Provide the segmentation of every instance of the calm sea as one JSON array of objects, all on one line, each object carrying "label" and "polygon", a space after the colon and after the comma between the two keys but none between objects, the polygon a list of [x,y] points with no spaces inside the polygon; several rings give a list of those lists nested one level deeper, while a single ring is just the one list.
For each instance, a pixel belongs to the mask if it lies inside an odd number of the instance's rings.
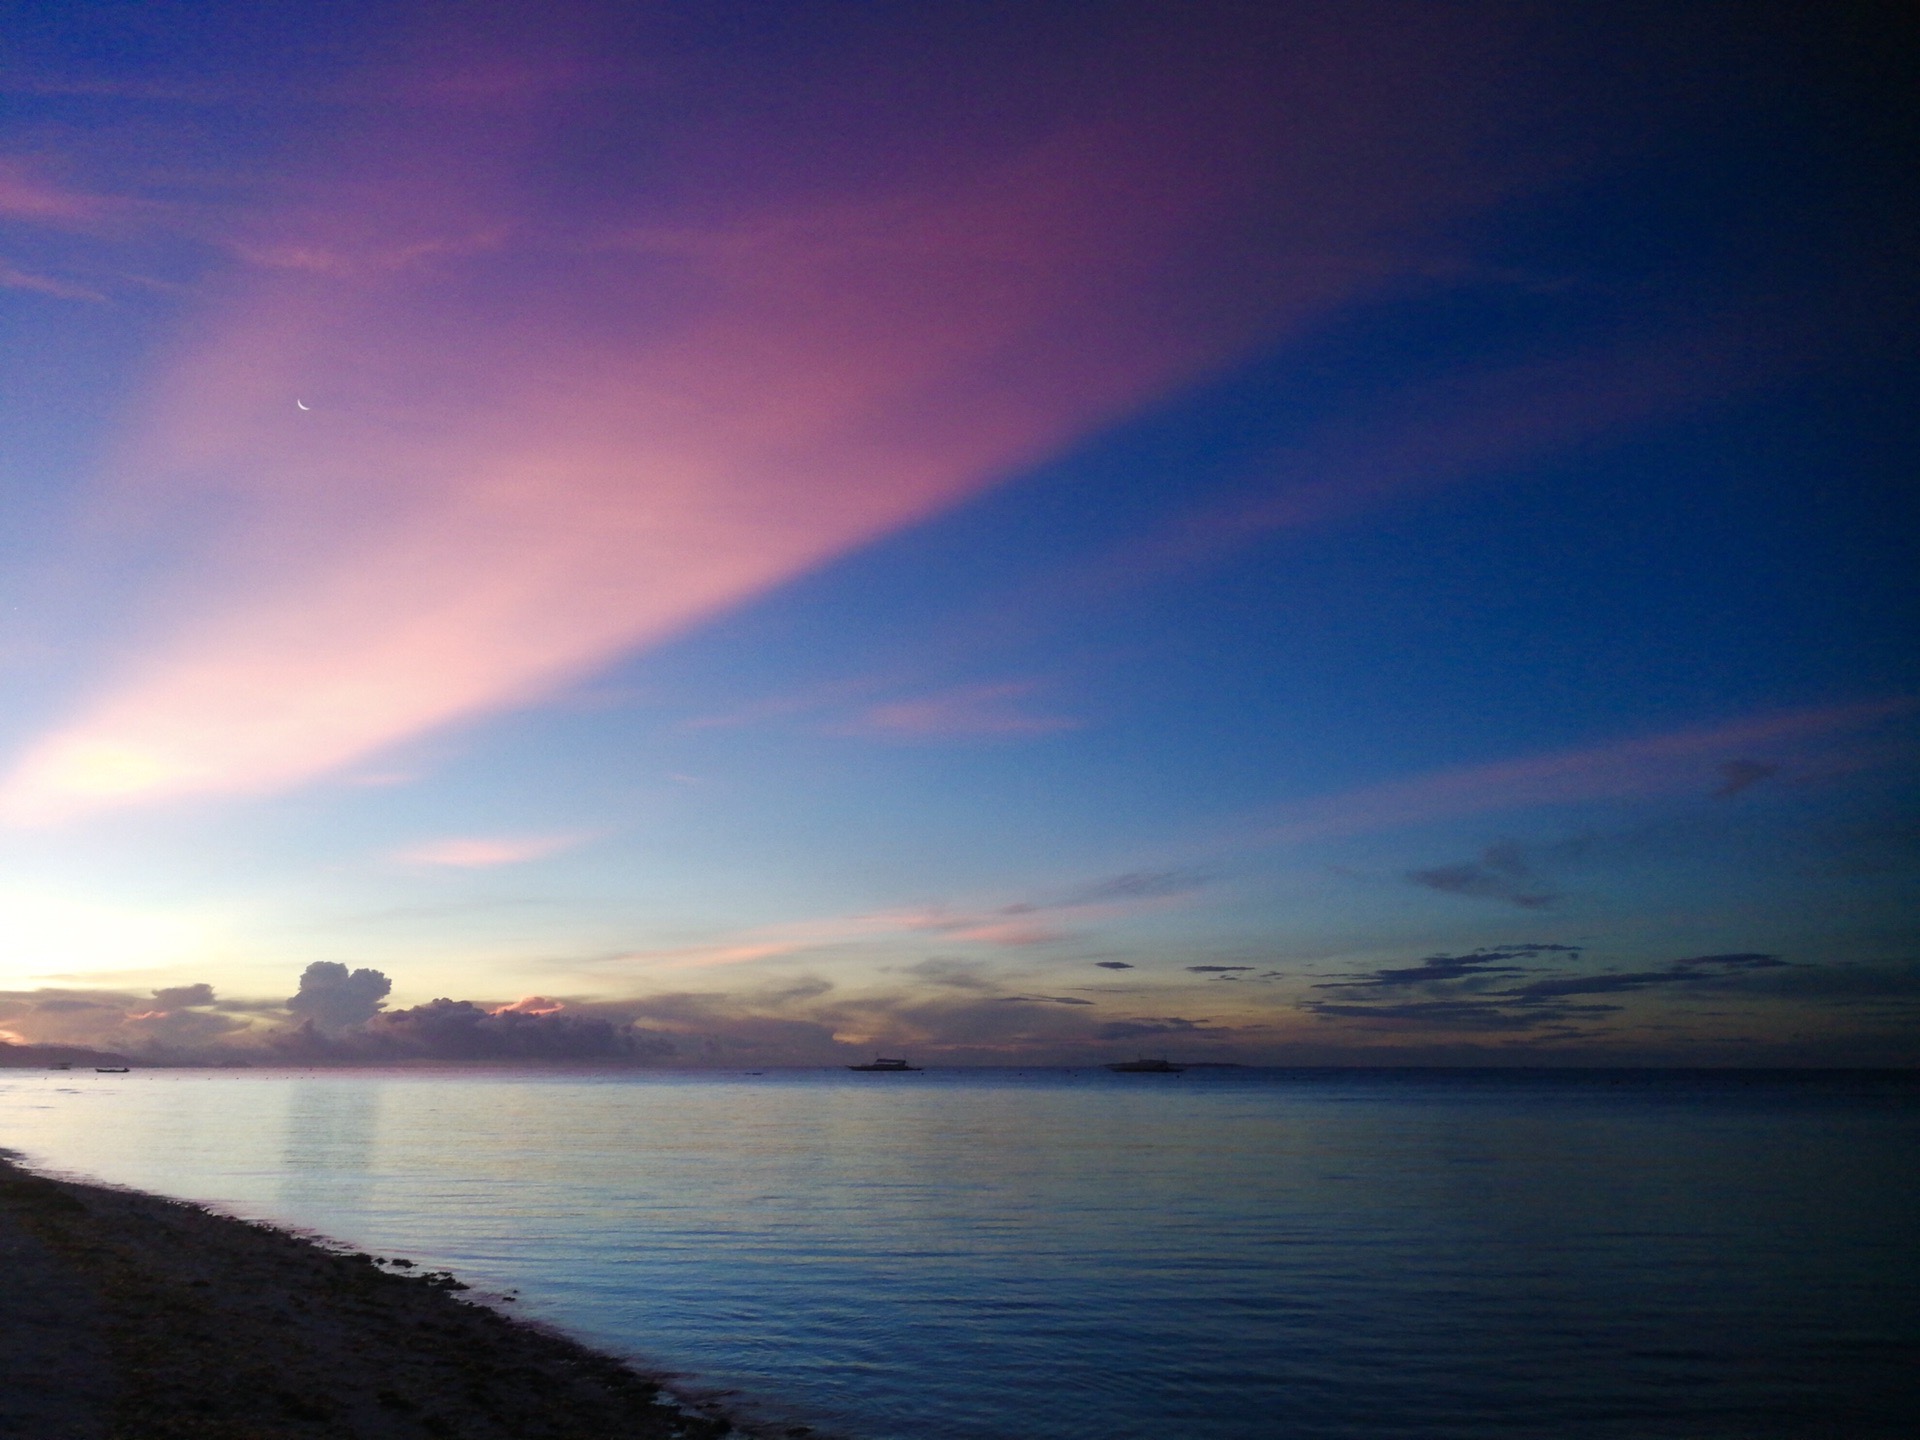
[{"label": "calm sea", "polygon": [[581,1337],[792,1420],[868,1440],[1305,1440],[1315,1437],[1911,1437],[1920,1424],[1920,1078],[1879,1075],[1194,1070],[1177,1077],[1077,1071],[614,1073],[414,1071],[72,1073],[0,1071],[0,1143],[58,1170],[192,1198],[456,1272]]}]

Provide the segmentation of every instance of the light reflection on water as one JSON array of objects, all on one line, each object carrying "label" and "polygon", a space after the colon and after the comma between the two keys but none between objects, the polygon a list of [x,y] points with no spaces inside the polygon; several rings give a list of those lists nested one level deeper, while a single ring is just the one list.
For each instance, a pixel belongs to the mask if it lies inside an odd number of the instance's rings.
[{"label": "light reflection on water", "polygon": [[0,1142],[47,1165],[304,1227],[523,1294],[521,1309],[614,1350],[764,1399],[781,1413],[875,1440],[1278,1440],[1282,1437],[1718,1437],[1909,1434],[1900,1388],[1920,1354],[1920,1085],[1900,1079],[1195,1071],[1176,1078],[1081,1072],[930,1072],[914,1075],[398,1071],[140,1072],[127,1076],[0,1071]]}]

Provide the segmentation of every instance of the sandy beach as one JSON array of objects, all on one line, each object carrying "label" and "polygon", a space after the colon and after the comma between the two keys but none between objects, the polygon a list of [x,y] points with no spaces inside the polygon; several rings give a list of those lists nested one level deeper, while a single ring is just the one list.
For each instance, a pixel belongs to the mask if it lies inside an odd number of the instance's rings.
[{"label": "sandy beach", "polygon": [[462,1298],[451,1276],[426,1274],[383,1257],[338,1252],[312,1241],[163,1197],[45,1178],[0,1159],[0,1440],[488,1440],[714,1440],[731,1432],[726,1418],[687,1413],[665,1396],[658,1382],[581,1345]]}]

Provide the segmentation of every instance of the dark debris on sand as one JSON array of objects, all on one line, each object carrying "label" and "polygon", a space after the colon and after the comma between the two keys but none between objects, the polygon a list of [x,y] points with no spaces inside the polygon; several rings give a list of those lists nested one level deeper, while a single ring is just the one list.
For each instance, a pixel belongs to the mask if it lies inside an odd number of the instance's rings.
[{"label": "dark debris on sand", "polygon": [[0,1160],[0,1263],[11,1272],[0,1293],[0,1440],[454,1440],[715,1440],[732,1432],[723,1418],[685,1413],[651,1379],[571,1341],[455,1297],[450,1277],[387,1273],[365,1255],[345,1255],[286,1233],[150,1195],[45,1179]]}]

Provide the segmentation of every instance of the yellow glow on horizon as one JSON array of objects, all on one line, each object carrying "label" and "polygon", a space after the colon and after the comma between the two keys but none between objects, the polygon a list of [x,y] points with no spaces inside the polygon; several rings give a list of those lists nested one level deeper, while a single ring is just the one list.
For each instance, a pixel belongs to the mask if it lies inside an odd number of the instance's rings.
[{"label": "yellow glow on horizon", "polygon": [[150,792],[168,790],[184,779],[186,768],[147,747],[83,736],[61,737],[32,755],[15,782],[6,804],[9,818],[30,821],[57,816],[63,801],[109,802],[136,798]]},{"label": "yellow glow on horizon", "polygon": [[19,890],[0,890],[0,986],[27,989],[56,977],[83,982],[89,972],[101,972],[103,980],[118,971],[163,969],[210,960],[224,950],[225,921],[205,911],[141,908]]}]

